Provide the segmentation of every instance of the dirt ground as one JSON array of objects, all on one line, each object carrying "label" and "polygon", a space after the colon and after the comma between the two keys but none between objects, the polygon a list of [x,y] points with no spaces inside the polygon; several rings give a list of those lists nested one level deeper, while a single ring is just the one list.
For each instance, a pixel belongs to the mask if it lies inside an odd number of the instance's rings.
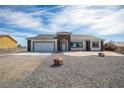
[{"label": "dirt ground", "polygon": [[28,74],[32,73],[35,69],[47,56],[42,56],[44,55],[40,56],[37,55],[37,56],[32,55],[34,56],[29,55],[31,56],[19,55],[14,55],[16,56],[11,55],[13,56],[9,55],[3,55],[5,56],[0,56],[0,87],[5,87],[9,86],[13,87],[13,83],[14,85],[17,80],[27,76]]}]

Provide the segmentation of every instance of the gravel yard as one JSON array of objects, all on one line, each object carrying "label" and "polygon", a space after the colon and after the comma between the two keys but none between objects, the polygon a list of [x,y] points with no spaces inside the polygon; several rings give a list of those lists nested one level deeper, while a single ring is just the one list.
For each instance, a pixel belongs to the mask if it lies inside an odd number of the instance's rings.
[{"label": "gravel yard", "polygon": [[[65,55],[61,53],[58,53],[47,56],[21,56],[11,56],[13,55],[7,56],[3,56],[2,58],[2,62],[0,59],[0,87],[22,87],[26,88],[28,87],[39,88],[37,87],[44,88],[58,88],[62,87],[63,88],[67,87],[69,88],[74,87],[78,88],[89,87],[87,88],[96,87],[107,87],[105,88],[112,87],[124,87],[124,57],[122,56],[109,56],[102,58],[104,57],[92,56],[76,56],[74,57]],[[64,59],[64,65],[58,66],[53,65],[53,58],[57,56],[62,56]]]},{"label": "gravel yard", "polygon": [[[15,87],[31,87],[52,88],[58,88],[62,87],[63,88],[68,87],[68,88],[72,87],[76,88],[87,87],[124,87],[124,57],[120,56],[115,57],[107,57],[103,58],[94,56],[84,57],[75,57],[67,56],[60,54],[54,54],[48,57],[50,58],[46,60],[42,63],[38,65],[34,72],[27,77],[28,78],[23,79],[15,85],[17,86]],[[55,56],[63,56],[65,60],[65,64],[60,66],[57,66],[53,65],[53,61],[52,61]]]},{"label": "gravel yard", "polygon": [[18,56],[20,55],[14,55],[14,56],[11,54],[4,55],[6,54],[2,55],[0,55],[0,87],[15,87],[16,82],[21,79],[24,78],[33,72],[37,66],[41,63],[42,63],[42,61],[48,56],[37,56],[39,55],[35,56],[28,56],[22,55]]}]

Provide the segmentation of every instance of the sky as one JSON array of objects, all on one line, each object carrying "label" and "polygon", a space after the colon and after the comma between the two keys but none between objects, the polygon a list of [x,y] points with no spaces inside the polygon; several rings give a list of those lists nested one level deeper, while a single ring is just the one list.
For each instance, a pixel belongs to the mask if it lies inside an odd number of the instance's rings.
[{"label": "sky", "polygon": [[16,5],[6,6],[2,6],[1,4],[0,9],[0,34],[6,34],[12,36],[16,41],[17,39],[18,44],[20,44],[24,46],[26,46],[26,38],[32,37],[37,35],[40,34],[55,34],[56,32],[60,32],[64,31],[71,32],[74,34],[85,35],[93,35],[100,38],[104,39],[107,41],[124,41],[124,7],[122,4],[121,6],[117,5],[109,6],[111,5],[102,6],[98,5],[94,6],[84,6],[86,5],[81,6],[77,5],[73,6],[69,5],[65,6],[65,5],[60,6],[56,5],[42,5],[36,6],[32,5],[22,6]]}]

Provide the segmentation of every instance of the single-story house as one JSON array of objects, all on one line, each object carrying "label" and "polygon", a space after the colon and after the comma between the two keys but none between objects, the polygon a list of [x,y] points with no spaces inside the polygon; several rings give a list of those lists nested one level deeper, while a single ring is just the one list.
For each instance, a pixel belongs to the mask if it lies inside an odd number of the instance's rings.
[{"label": "single-story house", "polygon": [[0,49],[6,49],[10,48],[8,49],[12,48],[16,48],[17,46],[17,41],[10,36],[8,35],[0,35]]},{"label": "single-story house", "polygon": [[65,51],[98,51],[103,50],[103,45],[104,39],[101,39],[91,35],[73,35],[72,33],[68,32],[59,32],[54,35],[48,34],[44,34],[38,35],[35,37],[27,38],[27,49],[28,51],[39,52],[50,52]]}]

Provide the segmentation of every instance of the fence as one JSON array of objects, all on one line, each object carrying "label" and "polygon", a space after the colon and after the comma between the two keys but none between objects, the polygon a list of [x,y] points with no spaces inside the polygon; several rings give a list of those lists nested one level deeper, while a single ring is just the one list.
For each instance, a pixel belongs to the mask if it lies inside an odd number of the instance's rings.
[{"label": "fence", "polygon": [[0,48],[0,52],[26,52],[28,50],[25,48]]}]

